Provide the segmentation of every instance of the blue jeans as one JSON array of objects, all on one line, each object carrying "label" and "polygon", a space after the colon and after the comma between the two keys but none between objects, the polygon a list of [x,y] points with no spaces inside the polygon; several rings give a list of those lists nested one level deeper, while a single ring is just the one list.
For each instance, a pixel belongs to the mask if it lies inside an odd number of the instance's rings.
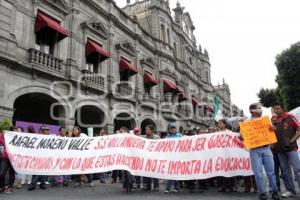
[{"label": "blue jeans", "polygon": [[174,185],[174,189],[177,190],[179,190],[179,185],[178,181],[174,180],[167,180],[166,185],[166,189],[164,189],[170,191],[170,190],[172,186],[173,185]]},{"label": "blue jeans", "polygon": [[279,156],[280,163],[282,170],[283,176],[285,181],[284,181],[286,189],[286,190],[295,194],[297,194],[296,193],[293,176],[292,177],[291,166],[293,167],[295,177],[298,183],[299,188],[300,186],[300,160],[299,155],[297,151],[294,151],[290,152],[278,153],[278,158]]},{"label": "blue jeans", "polygon": [[263,194],[266,193],[265,186],[264,182],[263,169],[264,168],[268,177],[270,189],[270,192],[273,193],[278,192],[278,189],[276,183],[276,178],[275,173],[273,156],[269,146],[267,147],[262,147],[250,150],[250,157],[252,165],[252,169],[254,173],[258,191],[259,194]]}]

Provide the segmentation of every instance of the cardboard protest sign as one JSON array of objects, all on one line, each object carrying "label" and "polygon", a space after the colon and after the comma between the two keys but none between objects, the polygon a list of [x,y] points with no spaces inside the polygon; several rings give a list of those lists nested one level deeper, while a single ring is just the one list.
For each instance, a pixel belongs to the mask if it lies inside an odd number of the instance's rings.
[{"label": "cardboard protest sign", "polygon": [[13,132],[5,132],[5,140],[9,158],[13,166],[17,173],[37,175],[58,175],[81,174],[88,174],[104,172],[114,170],[127,170],[133,175],[158,178],[163,179],[184,180],[203,179],[219,176],[231,177],[234,176],[248,176],[253,174],[248,151],[244,149],[244,144],[239,139],[239,134],[228,131],[210,134],[184,137],[180,138],[151,140],[136,136],[132,134],[120,134],[98,137],[73,138]]},{"label": "cardboard protest sign", "polygon": [[240,128],[242,136],[244,140],[244,143],[247,149],[251,149],[259,147],[266,145],[273,144],[277,142],[277,139],[274,131],[269,130],[271,123],[270,118],[266,116],[261,118],[245,121],[240,123]]}]

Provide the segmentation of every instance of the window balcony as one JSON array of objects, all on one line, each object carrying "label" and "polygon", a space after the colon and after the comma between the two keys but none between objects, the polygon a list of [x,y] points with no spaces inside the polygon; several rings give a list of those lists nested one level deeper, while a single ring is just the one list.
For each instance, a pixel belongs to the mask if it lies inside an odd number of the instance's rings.
[{"label": "window balcony", "polygon": [[105,89],[105,77],[102,76],[96,73],[88,71],[89,70],[84,70],[82,71],[83,75],[82,80],[85,82],[86,86],[90,87],[95,89],[104,91]]},{"label": "window balcony", "polygon": [[114,93],[115,97],[116,97],[120,99],[126,99],[132,101],[136,101],[138,97],[138,93],[133,87],[133,85],[126,83],[119,83],[118,85],[117,83],[115,90],[115,95]]},{"label": "window balcony", "polygon": [[156,104],[157,102],[157,98],[154,97],[147,93],[144,93],[142,97],[142,101],[145,103],[151,103]]},{"label": "window balcony", "polygon": [[29,49],[30,55],[29,62],[32,63],[37,64],[47,69],[50,69],[56,71],[61,72],[63,67],[62,60],[38,50],[34,49]]}]

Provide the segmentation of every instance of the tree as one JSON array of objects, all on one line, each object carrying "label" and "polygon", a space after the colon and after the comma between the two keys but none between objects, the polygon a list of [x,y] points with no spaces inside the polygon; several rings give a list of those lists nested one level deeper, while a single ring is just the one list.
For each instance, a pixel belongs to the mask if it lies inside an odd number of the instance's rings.
[{"label": "tree", "polygon": [[277,79],[276,77],[276,81],[278,84],[278,88],[279,92],[282,97],[284,104],[287,109],[287,110],[291,110],[299,106],[300,104],[300,42],[297,43],[292,45],[289,49],[285,50],[279,55],[276,57],[276,61],[275,64],[277,68],[278,72]]},{"label": "tree", "polygon": [[277,89],[267,89],[261,88],[261,89],[257,95],[259,97],[260,101],[261,104],[265,107],[271,107],[274,103],[278,102],[282,102],[282,98],[280,97],[279,90]]},{"label": "tree", "polygon": [[280,54],[276,58],[275,64],[277,68],[278,74],[276,78],[276,82],[278,83],[278,87],[275,89],[266,89],[262,88],[257,95],[259,97],[260,101],[265,107],[269,107],[275,102],[282,102],[287,110],[291,110],[299,106],[300,106],[300,42],[291,45],[291,47],[285,50]]},{"label": "tree", "polygon": [[9,129],[12,125],[12,121],[10,119],[6,118],[1,122],[0,123],[0,132],[4,131],[5,130],[9,130]]}]

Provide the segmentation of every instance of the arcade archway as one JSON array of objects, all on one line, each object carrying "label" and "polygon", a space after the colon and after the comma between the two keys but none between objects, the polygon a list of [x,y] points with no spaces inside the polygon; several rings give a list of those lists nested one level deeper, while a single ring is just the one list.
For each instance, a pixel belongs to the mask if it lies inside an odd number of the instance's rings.
[{"label": "arcade archway", "polygon": [[127,113],[121,113],[117,115],[116,115],[114,119],[114,127],[115,131],[121,128],[122,127],[126,127],[130,130],[136,127],[137,126],[136,122],[134,118],[135,117]]},{"label": "arcade archway", "polygon": [[85,105],[78,108],[75,113],[75,125],[80,127],[82,133],[89,134],[90,136],[94,136],[99,130],[99,129],[104,127],[107,124],[103,124],[105,123],[105,114],[101,109],[96,106],[92,105]]}]

